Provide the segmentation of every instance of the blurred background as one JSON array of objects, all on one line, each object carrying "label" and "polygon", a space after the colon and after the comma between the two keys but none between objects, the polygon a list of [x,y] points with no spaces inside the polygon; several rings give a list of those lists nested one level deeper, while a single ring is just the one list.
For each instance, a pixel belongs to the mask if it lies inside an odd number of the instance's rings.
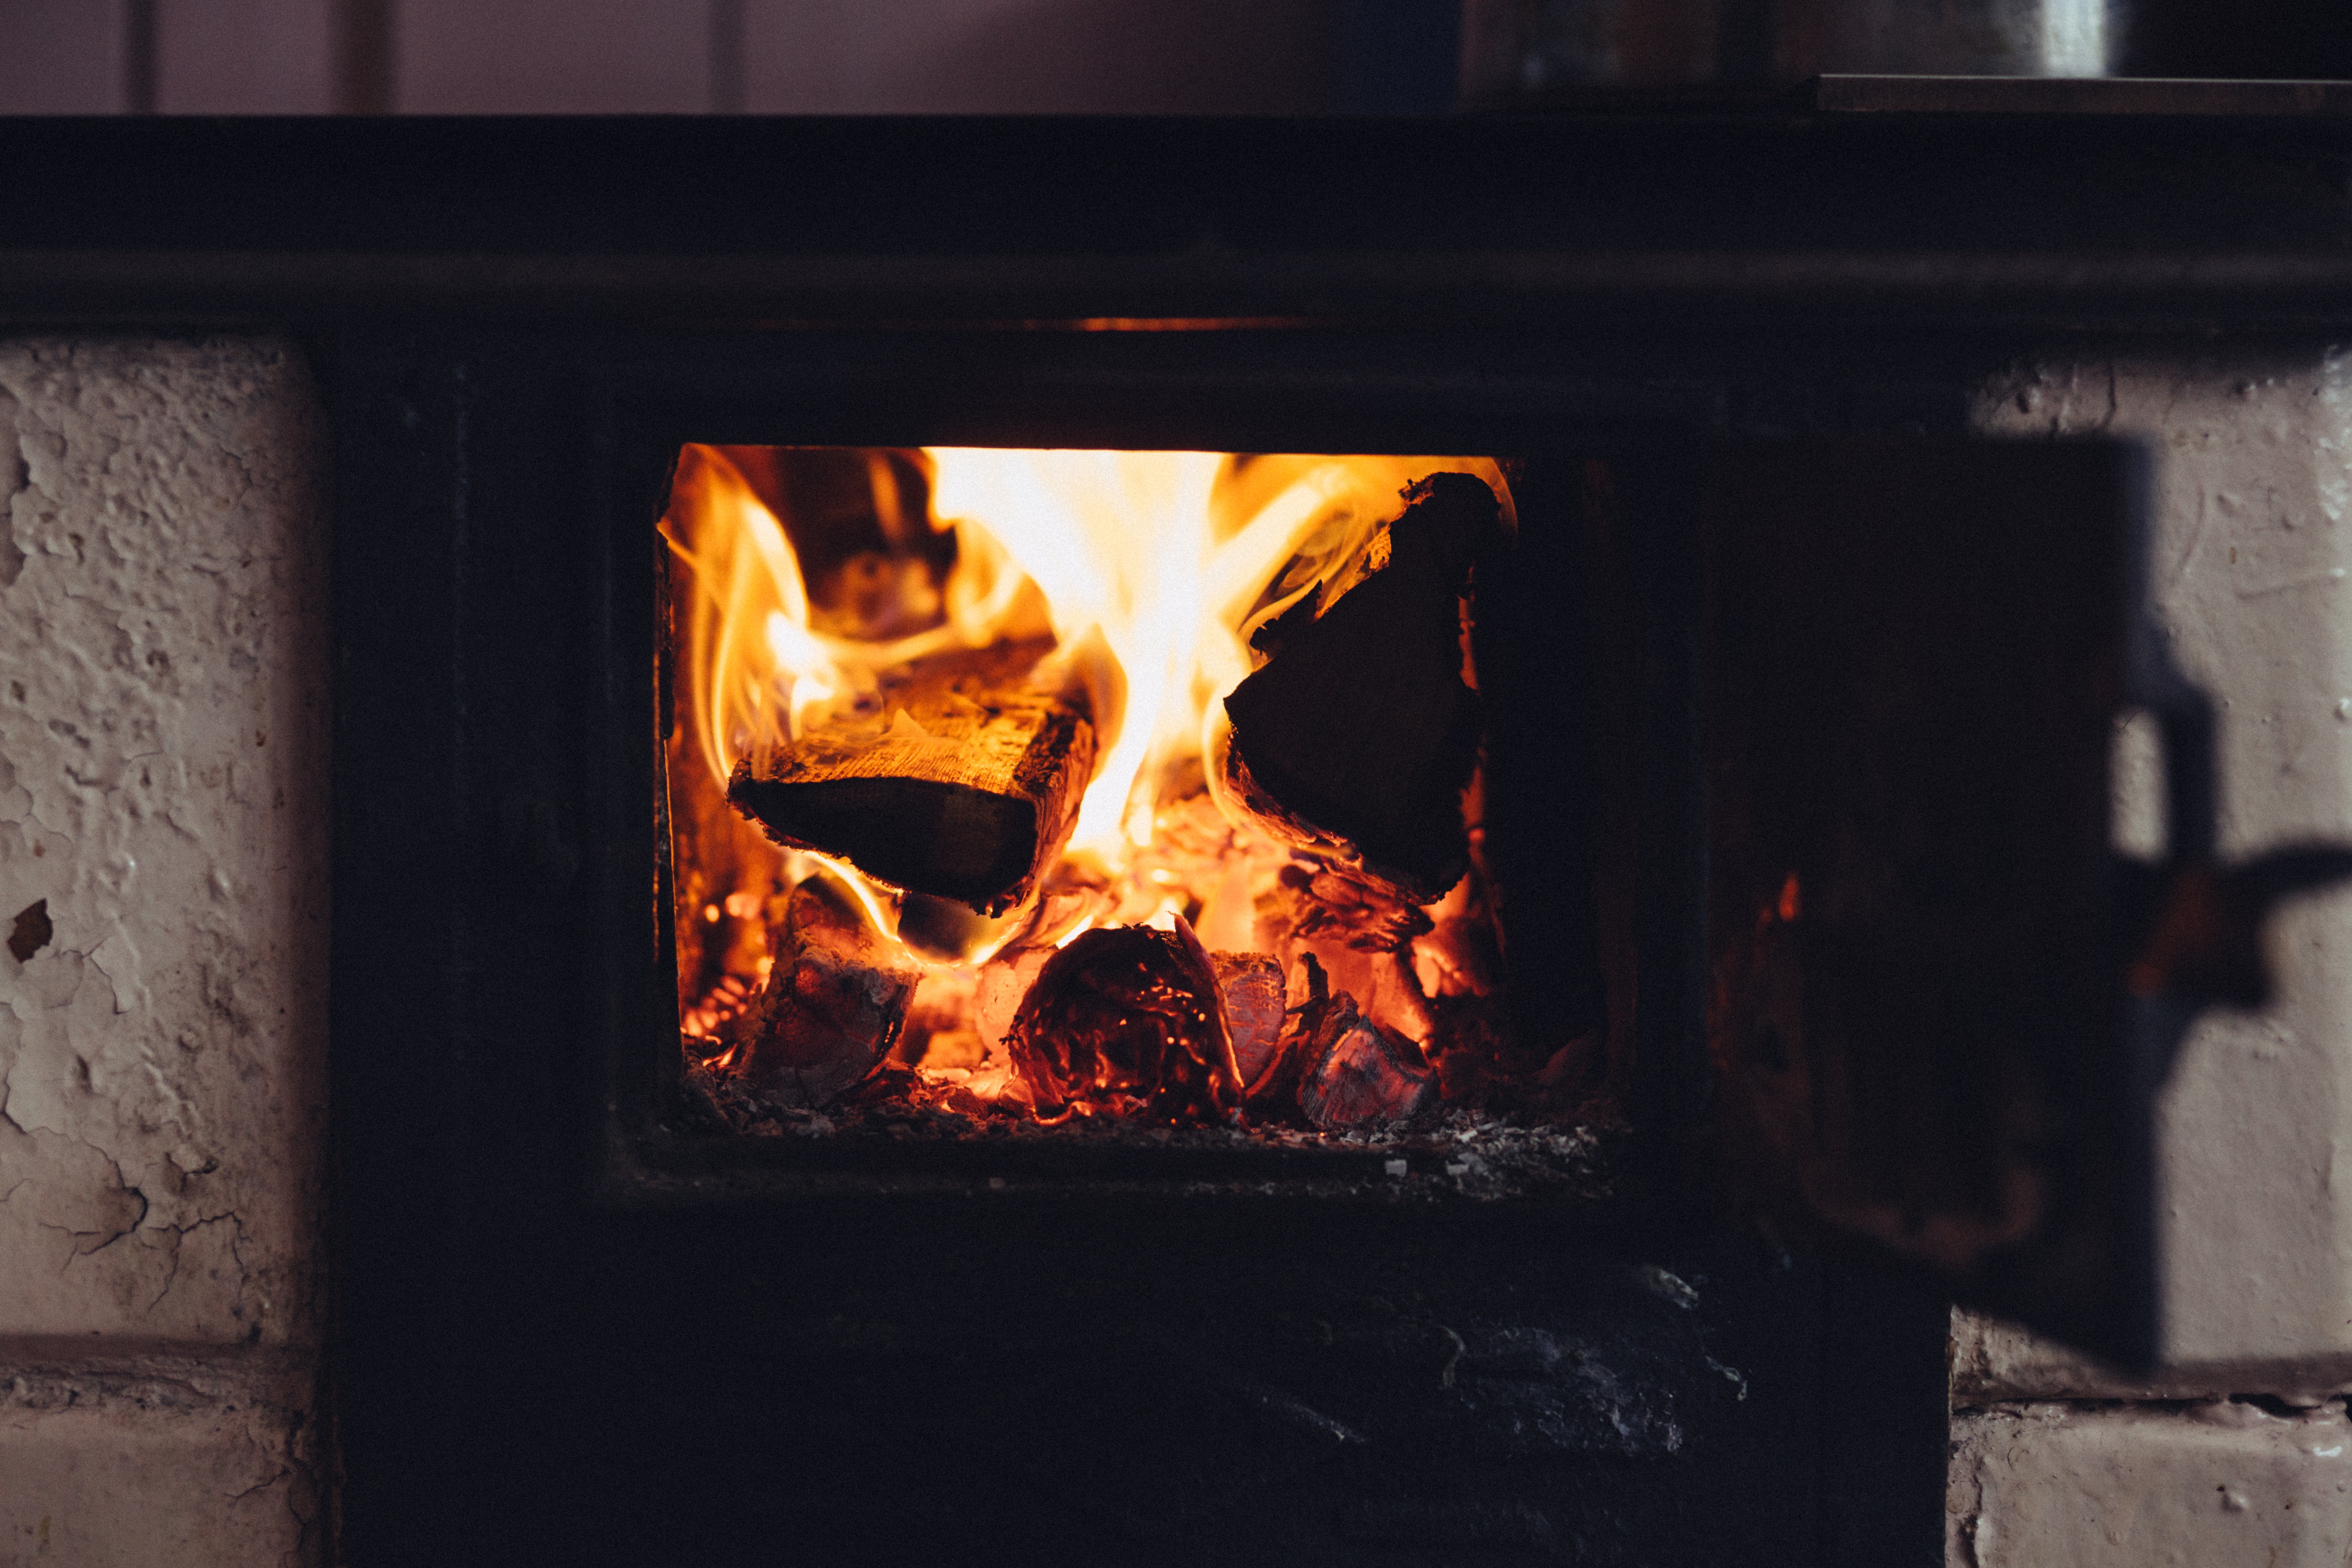
[{"label": "blurred background", "polygon": [[1609,89],[1703,86],[1800,78],[1820,69],[1957,70],[1973,73],[2337,78],[2352,76],[2352,0],[0,0],[0,113],[829,113],[852,112],[1433,113],[1454,108],[1465,28],[1474,42],[1473,100],[1482,103]]},{"label": "blurred background", "polygon": [[215,113],[1431,112],[1452,106],[1459,0],[0,0],[0,113]]}]

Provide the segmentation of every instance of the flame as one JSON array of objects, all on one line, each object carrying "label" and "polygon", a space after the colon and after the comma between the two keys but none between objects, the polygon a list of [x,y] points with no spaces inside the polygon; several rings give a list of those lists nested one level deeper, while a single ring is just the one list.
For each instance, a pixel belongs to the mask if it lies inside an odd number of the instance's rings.
[{"label": "flame", "polygon": [[1246,460],[1211,453],[933,448],[935,508],[998,541],[1044,593],[1058,640],[1076,654],[1094,700],[1104,747],[1070,846],[1110,858],[1151,842],[1155,782],[1173,765],[1202,755],[1204,721],[1222,714],[1222,699],[1251,671],[1244,635],[1267,616],[1251,614],[1279,571],[1291,589],[1278,611],[1370,542],[1402,509],[1400,492],[1419,477],[1445,468],[1475,471],[1507,494],[1499,470],[1487,459],[1265,457]]},{"label": "flame", "polygon": [[[722,791],[734,764],[765,737],[798,734],[823,714],[874,699],[879,674],[916,658],[1049,632],[1093,704],[1098,756],[1067,851],[1098,876],[1118,876],[1153,839],[1158,810],[1174,789],[1196,789],[1223,723],[1223,700],[1253,668],[1247,639],[1259,625],[1313,594],[1320,609],[1386,560],[1385,525],[1402,511],[1402,490],[1433,471],[1468,471],[1492,486],[1516,527],[1505,477],[1489,458],[1231,455],[1198,452],[929,447],[906,460],[929,481],[929,510],[920,517],[885,453],[862,453],[875,517],[891,542],[952,534],[954,552],[922,630],[868,640],[823,629],[784,521],[726,450],[694,445],[683,449],[661,530],[692,584],[677,642],[686,754],[702,766],[695,789]],[[733,916],[821,863],[853,889],[878,930],[898,938],[905,897],[837,861],[776,851],[720,903]],[[1037,917],[1033,908],[970,934],[961,961],[978,961]],[[684,782],[673,776],[673,819],[683,840],[688,817],[674,805]],[[1060,943],[1096,922],[1097,912],[1079,912]]]},{"label": "flame", "polygon": [[[685,447],[661,530],[698,588],[682,637],[697,741],[709,773],[722,787],[735,763],[776,725],[797,735],[814,708],[871,688],[876,673],[939,652],[983,647],[1030,629],[1034,609],[1022,598],[1027,581],[992,540],[959,531],[959,557],[939,626],[909,636],[867,642],[815,630],[806,583],[783,526],[733,461],[714,447]],[[878,512],[895,520],[902,503],[887,468],[869,464]]]}]

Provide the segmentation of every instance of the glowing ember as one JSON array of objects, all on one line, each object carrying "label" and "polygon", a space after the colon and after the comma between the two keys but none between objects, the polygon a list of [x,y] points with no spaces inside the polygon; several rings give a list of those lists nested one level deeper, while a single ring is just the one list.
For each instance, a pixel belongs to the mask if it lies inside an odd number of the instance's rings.
[{"label": "glowing ember", "polygon": [[1045,1114],[1130,1114],[1170,1122],[1224,1121],[1242,1100],[1242,1084],[1224,1022],[1216,978],[1205,952],[1180,922],[1171,931],[1133,926],[1087,931],[1045,964],[1025,996],[1006,1039],[1014,1068],[1032,1087]]}]

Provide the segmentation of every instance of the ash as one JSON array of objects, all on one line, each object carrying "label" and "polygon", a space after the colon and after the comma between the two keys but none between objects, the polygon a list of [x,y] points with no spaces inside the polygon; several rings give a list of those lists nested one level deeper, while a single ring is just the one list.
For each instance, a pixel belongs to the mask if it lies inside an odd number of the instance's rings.
[{"label": "ash", "polygon": [[[1489,1200],[1543,1194],[1603,1200],[1611,1196],[1629,1131],[1612,1108],[1596,1102],[1589,1121],[1546,1121],[1448,1108],[1398,1122],[1331,1131],[1282,1125],[1154,1126],[1124,1117],[1076,1117],[1055,1125],[992,1104],[961,1110],[939,1103],[916,1073],[887,1070],[856,1093],[821,1111],[780,1106],[747,1092],[732,1075],[696,1062],[684,1073],[685,1130],[766,1139],[833,1141],[877,1144],[913,1142],[1048,1143],[1116,1149],[1248,1152],[1255,1151],[1323,1152],[1334,1157],[1333,1177],[1351,1187],[1408,1198],[1452,1195]],[[1368,1155],[1379,1158],[1377,1174],[1358,1174]]]}]

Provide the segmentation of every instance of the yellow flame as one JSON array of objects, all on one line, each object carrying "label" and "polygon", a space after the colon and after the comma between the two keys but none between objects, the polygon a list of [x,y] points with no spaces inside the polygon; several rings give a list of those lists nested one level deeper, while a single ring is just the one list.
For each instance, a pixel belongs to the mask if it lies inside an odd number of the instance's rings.
[{"label": "yellow flame", "polygon": [[[805,581],[782,524],[732,461],[715,447],[690,444],[683,451],[661,529],[697,585],[688,623],[679,639],[691,691],[698,746],[721,788],[734,765],[760,739],[778,732],[795,735],[811,709],[870,684],[875,674],[919,658],[1043,630],[1023,626],[1029,582],[992,540],[961,529],[956,570],[948,585],[941,624],[911,636],[870,643],[814,630]],[[895,510],[899,504],[894,484],[877,504]],[[877,463],[869,470],[887,479],[887,465]]]},{"label": "yellow flame", "polygon": [[[734,465],[710,447],[688,447],[682,457],[662,531],[694,579],[695,592],[680,643],[693,653],[683,662],[691,688],[690,706],[698,747],[722,789],[732,765],[770,720],[782,650],[778,646],[779,630],[806,627],[809,604],[797,561],[774,514],[761,503]],[[764,645],[752,640],[764,631]]]},{"label": "yellow flame", "polygon": [[1122,844],[1150,839],[1149,801],[1134,802],[1135,785],[1156,743],[1165,741],[1163,720],[1188,693],[1205,577],[1209,499],[1223,459],[1215,454],[1175,452],[1034,451],[950,448],[935,450],[934,506],[940,514],[985,529],[1043,591],[1060,645],[1069,650],[1094,701],[1100,758],[1071,839],[1071,848],[1114,855]]},{"label": "yellow flame", "polygon": [[1474,471],[1507,497],[1500,469],[1488,459],[1389,458],[1235,457],[1198,452],[932,448],[934,508],[964,533],[985,532],[1044,593],[1056,636],[1075,655],[1096,704],[1100,755],[1070,847],[1113,858],[1152,839],[1151,783],[1169,763],[1201,754],[1203,720],[1249,672],[1245,619],[1278,570],[1311,584],[1326,579],[1402,511],[1401,492],[1415,479],[1439,470]]},{"label": "yellow flame", "polygon": [[[1385,525],[1402,511],[1402,490],[1433,471],[1472,472],[1496,489],[1514,527],[1508,485],[1488,458],[1232,455],[1183,452],[929,447],[931,516],[920,522],[956,533],[955,562],[941,587],[939,623],[914,635],[873,643],[826,634],[813,626],[808,588],[783,527],[737,466],[717,448],[693,446],[683,452],[663,531],[697,584],[680,646],[698,748],[720,790],[737,760],[765,737],[798,734],[818,709],[873,690],[878,674],[911,659],[1051,630],[1069,673],[1083,683],[1094,708],[1097,760],[1069,847],[1115,869],[1151,839],[1160,783],[1214,746],[1225,695],[1251,671],[1247,638],[1258,625],[1311,594],[1322,608],[1385,560]],[[866,457],[877,515],[893,541],[919,533],[888,462],[871,451]],[[897,894],[828,858],[885,933],[897,932]],[[1009,925],[989,934],[989,952],[1013,932]]]}]

